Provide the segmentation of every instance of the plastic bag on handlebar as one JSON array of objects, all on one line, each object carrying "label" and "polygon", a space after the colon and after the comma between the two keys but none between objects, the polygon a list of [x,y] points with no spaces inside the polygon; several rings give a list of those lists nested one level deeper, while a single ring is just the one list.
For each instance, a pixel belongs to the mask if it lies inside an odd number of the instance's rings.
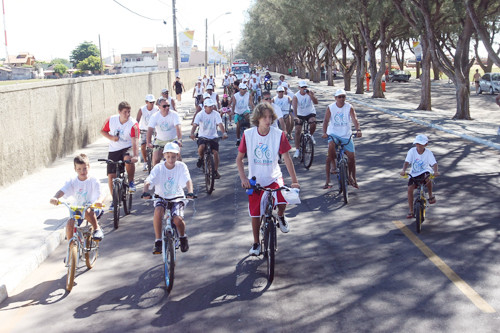
[{"label": "plastic bag on handlebar", "polygon": [[296,188],[289,188],[289,190],[282,190],[281,192],[284,198],[288,203],[289,204],[293,205],[300,204],[301,202],[299,195],[300,190]]}]

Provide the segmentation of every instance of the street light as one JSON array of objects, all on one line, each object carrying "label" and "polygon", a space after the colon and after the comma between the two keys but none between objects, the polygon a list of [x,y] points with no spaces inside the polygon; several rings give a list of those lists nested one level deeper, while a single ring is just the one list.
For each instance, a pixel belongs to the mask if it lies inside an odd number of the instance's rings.
[{"label": "street light", "polygon": [[[208,72],[208,18],[206,18],[206,26],[205,45],[205,73],[207,76]],[[217,20],[219,18],[225,15],[230,15],[231,13],[232,12],[227,12],[218,16],[210,22],[210,24]]]}]

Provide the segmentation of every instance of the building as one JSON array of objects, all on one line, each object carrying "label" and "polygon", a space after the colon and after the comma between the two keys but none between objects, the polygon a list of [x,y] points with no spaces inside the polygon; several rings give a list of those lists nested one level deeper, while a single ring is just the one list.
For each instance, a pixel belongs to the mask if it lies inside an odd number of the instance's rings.
[{"label": "building", "polygon": [[8,65],[11,67],[22,67],[23,65],[30,66],[34,66],[35,62],[35,57],[27,52],[24,52],[17,55],[10,55],[9,58]]},{"label": "building", "polygon": [[121,54],[121,73],[138,73],[143,72],[158,71],[158,54],[153,52],[154,48],[144,48],[141,53],[137,54]]}]

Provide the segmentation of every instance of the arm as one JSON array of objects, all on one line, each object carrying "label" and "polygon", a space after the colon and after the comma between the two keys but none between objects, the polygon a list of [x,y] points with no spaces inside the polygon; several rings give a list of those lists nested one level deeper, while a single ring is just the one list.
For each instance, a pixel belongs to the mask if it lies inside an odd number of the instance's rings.
[{"label": "arm", "polygon": [[173,98],[171,100],[171,105],[174,110],[177,111],[176,108],[175,102]]},{"label": "arm", "polygon": [[236,102],[234,95],[231,97],[231,106],[232,112],[234,115],[234,113]]},{"label": "arm", "polygon": [[281,118],[277,121],[279,121],[280,126],[283,130],[283,131],[285,134],[286,135],[288,134],[286,130],[286,126],[285,125],[284,120],[285,119]]},{"label": "arm", "polygon": [[296,175],[293,162],[290,157],[289,152],[285,152],[287,153],[281,155],[283,156],[285,163],[286,167],[288,172],[291,177],[292,181],[291,187],[296,188],[300,188]]},{"label": "arm", "polygon": [[434,175],[435,177],[440,175],[439,171],[438,170],[438,163],[436,163],[433,165],[432,166],[434,173]]},{"label": "arm", "polygon": [[183,83],[181,83],[181,85],[184,93],[186,90]]},{"label": "arm", "polygon": [[406,172],[406,170],[410,164],[409,162],[405,161],[403,167],[402,171],[400,173],[401,176],[405,176]]},{"label": "arm", "polygon": [[327,130],[331,115],[329,107],[327,107],[325,114],[325,116],[323,122],[323,133],[322,138],[326,138],[328,137]]},{"label": "arm", "polygon": [[219,97],[219,95],[217,95],[216,98],[217,105],[217,109],[220,110],[221,108]]},{"label": "arm", "polygon": [[140,122],[141,116],[142,118],[142,109],[139,109],[138,114],[137,112],[137,116],[136,118],[137,122]]},{"label": "arm", "polygon": [[176,131],[178,144],[181,148],[182,146],[182,132],[181,125],[179,124],[177,125],[176,126]]},{"label": "arm", "polygon": [[59,200],[58,199],[64,196],[64,191],[63,193],[60,189],[59,191],[57,191],[55,195],[50,199],[50,203],[54,205],[58,205]]},{"label": "arm", "polygon": [[227,138],[228,136],[226,132],[225,131],[224,127],[222,123],[219,123],[218,126],[221,132],[223,133],[222,138],[223,140]]},{"label": "arm", "polygon": [[190,137],[193,140],[195,140],[195,135],[194,135],[196,128],[198,125],[195,123],[193,123],[191,132]]},{"label": "arm", "polygon": [[313,103],[314,104],[318,104],[318,101],[313,91],[309,91],[309,95]]},{"label": "arm", "polygon": [[244,156],[245,154],[238,151],[238,154],[236,158],[236,163],[238,168],[238,172],[241,182],[241,186],[244,188],[250,188],[250,184],[245,173],[244,166],[244,161],[243,163]]},{"label": "arm", "polygon": [[104,129],[108,123],[109,119],[105,122],[105,123],[101,129],[101,134],[108,139],[115,142],[119,141],[119,136],[114,136],[109,134],[109,132]]},{"label": "arm", "polygon": [[[131,159],[132,164],[133,163],[136,163],[138,160],[138,150],[139,152],[138,145],[139,141],[137,137],[137,136],[131,138],[132,144],[132,149],[133,155]],[[138,133],[138,130],[137,131]]]},{"label": "arm", "polygon": [[292,100],[292,105],[294,118],[297,118],[297,107],[298,101],[296,96],[294,96]]},{"label": "arm", "polygon": [[351,107],[350,111],[350,115],[353,123],[354,123],[356,131],[357,131],[357,135],[356,135],[358,138],[363,136],[362,135],[356,113],[353,107]]},{"label": "arm", "polygon": [[195,98],[196,85],[195,88],[193,90],[192,98]]},{"label": "arm", "polygon": [[154,129],[153,127],[148,127],[147,133],[146,137],[147,147],[152,148],[153,148],[152,141],[151,143],[152,136]]}]

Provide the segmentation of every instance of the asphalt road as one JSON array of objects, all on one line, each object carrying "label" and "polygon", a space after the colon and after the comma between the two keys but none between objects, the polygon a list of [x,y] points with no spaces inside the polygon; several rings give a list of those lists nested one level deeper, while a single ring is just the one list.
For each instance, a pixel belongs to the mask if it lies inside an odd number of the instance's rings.
[{"label": "asphalt road", "polygon": [[[264,260],[247,256],[252,240],[246,195],[240,184],[235,163],[236,152],[234,129],[227,141],[221,141],[221,179],[217,181],[212,196],[205,193],[201,170],[196,169],[195,142],[185,142],[184,159],[190,169],[198,199],[185,210],[190,244],[189,253],[179,253],[174,287],[170,295],[166,295],[162,279],[161,257],[152,255],[153,236],[151,203],[141,202],[140,195],[145,174],[138,171],[139,186],[134,201],[132,214],[122,218],[119,230],[113,230],[111,213],[107,213],[101,220],[106,236],[100,247],[100,256],[93,270],[80,269],[72,293],[65,293],[64,246],[60,246],[0,307],[0,332],[40,331],[175,332],[422,332],[434,331],[489,332],[498,330],[500,303],[500,247],[499,243],[500,189],[497,151],[360,106],[357,110],[364,137],[356,141],[359,191],[351,188],[349,204],[345,205],[334,189],[323,191],[326,142],[316,133],[316,156],[310,171],[295,163],[300,184],[302,204],[290,207],[286,213],[291,223],[291,233],[278,235],[279,249],[274,283],[267,285]],[[406,181],[399,178],[398,174],[415,134],[425,132],[430,138],[429,147],[437,158],[442,176],[435,179],[437,203],[430,208],[419,239],[426,255],[410,240],[415,221],[406,219]],[[320,93],[320,104],[317,109],[321,119],[330,100]],[[410,233],[406,236],[397,220],[407,226]],[[451,275],[451,281],[431,260]]]}]

